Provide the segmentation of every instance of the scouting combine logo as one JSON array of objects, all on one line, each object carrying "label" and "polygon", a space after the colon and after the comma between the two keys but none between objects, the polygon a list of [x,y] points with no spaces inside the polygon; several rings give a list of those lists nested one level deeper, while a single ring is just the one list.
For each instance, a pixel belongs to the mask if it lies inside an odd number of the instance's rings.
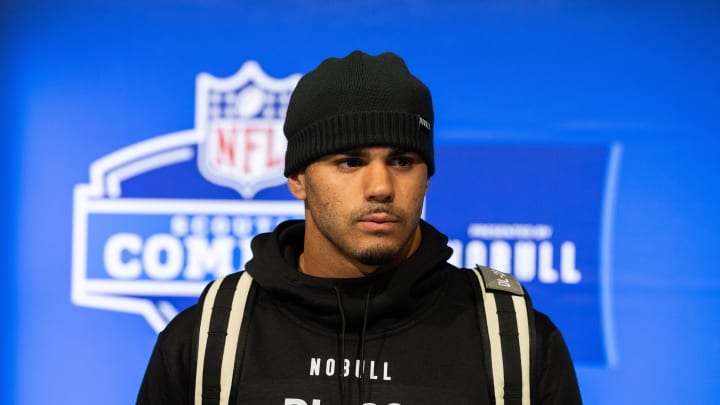
[{"label": "scouting combine logo", "polygon": [[72,275],[72,300],[76,305],[143,315],[155,331],[160,331],[181,310],[192,303],[210,280],[241,269],[251,256],[250,241],[254,235],[272,230],[276,224],[287,219],[303,217],[303,204],[293,199],[284,187],[283,166],[286,145],[282,127],[290,95],[300,77],[298,73],[281,80],[267,76],[255,62],[249,61],[233,76],[223,80],[204,73],[197,77],[195,128],[152,138],[124,148],[101,158],[91,164],[89,184],[77,184],[74,193]]}]

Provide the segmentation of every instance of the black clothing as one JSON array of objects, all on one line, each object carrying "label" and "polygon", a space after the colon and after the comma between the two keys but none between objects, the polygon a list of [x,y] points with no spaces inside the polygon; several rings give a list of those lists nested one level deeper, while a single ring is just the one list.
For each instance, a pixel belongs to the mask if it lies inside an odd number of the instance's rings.
[{"label": "black clothing", "polygon": [[[245,267],[255,281],[253,298],[248,301],[243,328],[247,328],[247,339],[241,354],[239,386],[234,388],[230,404],[283,405],[377,404],[382,405],[493,404],[493,395],[486,376],[477,310],[479,288],[472,272],[458,269],[446,263],[452,252],[447,245],[447,238],[425,222],[421,222],[422,241],[417,251],[393,270],[360,279],[328,279],[312,277],[297,271],[297,259],[302,251],[304,230],[303,221],[287,221],[272,233],[259,235],[252,242],[253,258]],[[159,336],[138,397],[138,404],[192,404],[194,391],[195,363],[192,345],[200,310],[196,304],[179,314]],[[532,387],[533,404],[581,404],[580,396],[572,362],[560,332],[546,316],[536,311],[537,361]],[[364,378],[359,378],[363,362],[365,366]]]}]

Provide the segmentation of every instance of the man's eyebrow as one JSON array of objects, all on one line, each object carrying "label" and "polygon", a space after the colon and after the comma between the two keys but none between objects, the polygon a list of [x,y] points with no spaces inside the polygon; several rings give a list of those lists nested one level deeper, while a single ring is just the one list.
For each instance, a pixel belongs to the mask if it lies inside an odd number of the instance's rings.
[{"label": "man's eyebrow", "polygon": [[[365,148],[356,148],[354,149],[340,151],[333,154],[336,155],[342,155],[354,157],[368,157],[371,153]],[[390,150],[388,156],[399,156],[411,153],[416,154],[418,153],[409,149],[399,147],[395,147]]]}]

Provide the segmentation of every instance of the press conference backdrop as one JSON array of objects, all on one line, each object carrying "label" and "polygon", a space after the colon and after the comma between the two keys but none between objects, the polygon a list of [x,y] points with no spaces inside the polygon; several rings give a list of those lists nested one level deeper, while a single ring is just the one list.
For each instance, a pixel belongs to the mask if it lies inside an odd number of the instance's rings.
[{"label": "press conference backdrop", "polygon": [[716,231],[720,228],[720,142],[717,138],[720,97],[720,6],[711,2],[503,2],[499,1],[347,2],[105,2],[79,1],[2,3],[3,91],[3,209],[2,402],[22,404],[132,404],[157,334],[177,312],[190,305],[209,279],[240,269],[250,256],[249,239],[285,219],[302,217],[302,207],[284,187],[282,122],[290,93],[300,76],[329,56],[343,56],[357,48],[374,54],[389,50],[404,56],[411,70],[431,87],[436,111],[437,168],[426,203],[425,218],[449,235],[455,265],[487,264],[512,273],[526,284],[537,307],[549,314],[563,332],[573,356],[586,404],[703,404],[715,402],[720,390],[720,348],[716,336],[720,322],[720,277]]}]

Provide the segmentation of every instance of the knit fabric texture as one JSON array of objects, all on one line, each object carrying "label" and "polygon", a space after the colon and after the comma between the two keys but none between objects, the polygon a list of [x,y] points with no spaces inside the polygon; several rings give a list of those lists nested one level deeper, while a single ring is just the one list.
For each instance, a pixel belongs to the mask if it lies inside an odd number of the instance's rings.
[{"label": "knit fabric texture", "polygon": [[423,83],[409,72],[404,61],[394,53],[384,53],[374,57],[357,50],[342,58],[328,58],[314,70],[302,77],[292,95],[288,106],[284,129],[288,142],[285,160],[285,176],[291,175],[321,157],[330,154],[371,146],[391,146],[418,152],[427,165],[429,177],[434,173],[433,128],[434,115],[430,91]]}]

